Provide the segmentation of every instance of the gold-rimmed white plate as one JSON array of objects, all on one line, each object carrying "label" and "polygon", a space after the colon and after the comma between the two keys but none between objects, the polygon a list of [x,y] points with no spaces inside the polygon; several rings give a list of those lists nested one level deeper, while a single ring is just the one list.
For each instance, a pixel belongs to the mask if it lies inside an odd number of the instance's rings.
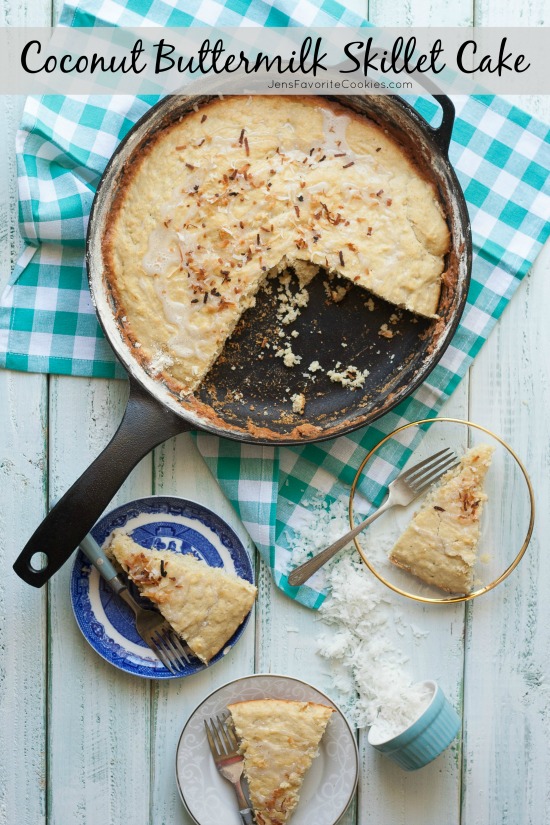
[{"label": "gold-rimmed white plate", "polygon": [[190,716],[183,730],[178,744],[176,758],[176,779],[181,799],[196,825],[242,825],[233,788],[219,774],[214,764],[204,731],[204,720],[223,712],[231,702],[268,698],[317,702],[335,708],[320,745],[319,752],[304,780],[298,805],[292,816],[292,825],[336,825],[350,804],[357,786],[359,763],[358,751],[354,734],[342,713],[328,696],[307,683],[287,676],[268,674],[256,674],[235,680],[219,688],[205,698]]},{"label": "gold-rimmed white plate", "polygon": [[[424,603],[450,603],[471,600],[493,589],[511,574],[525,553],[533,531],[535,512],[534,494],[526,468],[514,450],[502,438],[483,426],[465,420],[441,417],[416,421],[398,428],[379,442],[368,454],[360,465],[352,485],[349,507],[350,526],[364,518],[365,500],[380,507],[382,491],[376,481],[378,470],[386,461],[393,463],[395,440],[413,451],[403,470],[445,447],[453,448],[459,456],[475,444],[486,443],[494,447],[493,459],[485,480],[485,490],[488,496],[481,518],[481,532],[474,575],[474,587],[470,593],[450,594],[428,585],[390,562],[387,555],[422,503],[420,498],[407,507],[395,507],[376,521],[355,540],[356,547],[366,565],[377,578],[396,593]],[[361,514],[354,515],[355,505],[360,501]]]}]

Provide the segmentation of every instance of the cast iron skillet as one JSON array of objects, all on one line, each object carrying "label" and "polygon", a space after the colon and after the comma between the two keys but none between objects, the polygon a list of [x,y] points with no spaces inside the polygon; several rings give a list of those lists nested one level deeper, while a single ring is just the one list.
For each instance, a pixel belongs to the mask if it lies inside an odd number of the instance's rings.
[{"label": "cast iron skillet", "polygon": [[331,382],[324,373],[317,373],[315,384],[308,386],[305,416],[290,413],[289,397],[304,388],[303,369],[288,370],[269,350],[259,359],[258,341],[276,320],[274,302],[264,295],[255,310],[247,313],[192,402],[182,401],[165,382],[149,375],[138,359],[139,351],[121,335],[117,319],[117,308],[104,275],[101,242],[117,190],[131,161],[159,131],[210,99],[205,96],[164,98],[135,125],[115,152],[99,184],[90,215],[86,256],[92,297],[106,337],[130,376],[130,395],[123,419],[112,441],[55,506],[35,532],[14,564],[15,572],[28,583],[39,588],[61,567],[91,528],[133,468],[150,450],[170,437],[193,428],[242,441],[267,444],[289,444],[328,439],[362,427],[392,409],[425,379],[442,355],[456,329],[466,301],[471,268],[471,242],[469,221],[464,198],[448,156],[455,107],[445,95],[434,95],[442,109],[442,124],[433,130],[402,98],[384,96],[332,98],[381,125],[409,151],[440,191],[451,232],[451,244],[438,312],[440,321],[424,320],[403,311],[393,339],[379,336],[382,323],[393,329],[390,319],[396,307],[374,298],[374,311],[365,306],[369,294],[354,285],[340,304],[327,303],[321,274],[309,284],[310,302],[296,323],[303,368],[315,360],[333,365],[336,360],[371,371],[363,388],[353,392]]}]

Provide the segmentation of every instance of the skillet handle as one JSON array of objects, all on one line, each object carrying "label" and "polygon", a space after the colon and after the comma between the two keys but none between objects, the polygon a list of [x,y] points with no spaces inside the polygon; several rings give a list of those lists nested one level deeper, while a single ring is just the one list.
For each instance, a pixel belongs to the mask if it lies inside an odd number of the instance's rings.
[{"label": "skillet handle", "polygon": [[438,102],[442,109],[442,120],[439,126],[436,128],[431,127],[433,137],[438,146],[444,154],[448,157],[448,152],[451,140],[452,132],[455,119],[455,107],[451,100],[448,96],[434,93],[433,97]]},{"label": "skillet handle", "polygon": [[[35,587],[42,587],[70,556],[93,526],[134,467],[157,445],[176,434],[191,429],[184,420],[161,405],[134,380],[130,377],[130,395],[122,421],[112,439],[104,450],[56,504],[29,540],[13,566],[16,573],[27,583]],[[36,554],[44,554],[41,569],[33,558]]]}]

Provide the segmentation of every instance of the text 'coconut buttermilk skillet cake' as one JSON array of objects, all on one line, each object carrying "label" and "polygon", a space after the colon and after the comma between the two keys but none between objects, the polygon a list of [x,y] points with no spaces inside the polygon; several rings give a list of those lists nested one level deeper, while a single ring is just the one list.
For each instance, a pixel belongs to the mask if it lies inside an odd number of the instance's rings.
[{"label": "text 'coconut buttermilk skillet cake'", "polygon": [[[375,123],[326,98],[260,97],[215,98],[158,132],[125,171],[102,244],[106,278],[115,300],[120,328],[146,369],[184,399],[196,391],[223,349],[244,311],[254,306],[258,289],[275,285],[280,302],[278,340],[268,344],[288,369],[299,363],[295,343],[284,331],[308,301],[307,285],[320,269],[343,284],[354,284],[387,301],[420,316],[436,318],[450,236],[436,189],[397,141]],[[330,377],[353,390],[363,385],[364,375],[339,372],[337,363]],[[299,280],[299,293],[290,295],[287,270],[292,269]],[[303,412],[301,398],[294,398],[294,411]],[[335,302],[345,289],[332,290]]]}]

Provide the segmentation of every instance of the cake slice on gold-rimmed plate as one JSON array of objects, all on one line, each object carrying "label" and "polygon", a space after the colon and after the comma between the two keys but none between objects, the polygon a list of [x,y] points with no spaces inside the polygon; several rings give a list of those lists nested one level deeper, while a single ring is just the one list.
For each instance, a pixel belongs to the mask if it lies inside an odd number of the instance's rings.
[{"label": "cake slice on gold-rimmed plate", "polygon": [[480,444],[466,451],[457,467],[444,475],[395,544],[389,555],[390,561],[428,584],[451,593],[470,593],[474,584],[474,567],[477,557],[477,549],[480,536],[480,519],[487,496],[483,488],[485,477],[490,466],[494,447],[486,444]]},{"label": "cake slice on gold-rimmed plate", "polygon": [[241,751],[244,757],[244,770],[248,782],[250,797],[257,825],[286,825],[299,802],[299,794],[305,776],[318,753],[319,745],[334,709],[323,704],[279,699],[256,699],[229,704],[228,708],[237,734],[241,741]]}]

